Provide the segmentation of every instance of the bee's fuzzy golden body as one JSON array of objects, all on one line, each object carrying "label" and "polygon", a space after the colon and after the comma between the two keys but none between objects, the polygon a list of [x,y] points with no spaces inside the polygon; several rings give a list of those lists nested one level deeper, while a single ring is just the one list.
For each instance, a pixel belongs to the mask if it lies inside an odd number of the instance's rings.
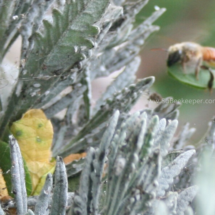
[{"label": "bee's fuzzy golden body", "polygon": [[184,42],[176,44],[175,44],[169,47],[168,51],[168,55],[167,66],[171,66],[178,62],[182,64],[184,72],[191,71],[195,71],[196,77],[198,76],[198,73],[201,65],[204,63],[210,66],[215,66],[215,48],[208,47],[204,47],[196,43],[190,42]]},{"label": "bee's fuzzy golden body", "polygon": [[[210,75],[210,78],[208,82],[208,87],[210,91],[212,90],[213,86],[214,79],[214,75],[210,67],[215,67],[215,48],[202,46],[196,43],[190,42],[184,42],[176,44],[175,44],[169,47],[168,52],[167,66],[169,67],[177,63],[179,63],[182,65],[184,73],[191,72],[195,72],[196,79],[198,79],[198,74],[201,68],[209,71]],[[208,66],[206,66],[202,64],[206,64]]]}]

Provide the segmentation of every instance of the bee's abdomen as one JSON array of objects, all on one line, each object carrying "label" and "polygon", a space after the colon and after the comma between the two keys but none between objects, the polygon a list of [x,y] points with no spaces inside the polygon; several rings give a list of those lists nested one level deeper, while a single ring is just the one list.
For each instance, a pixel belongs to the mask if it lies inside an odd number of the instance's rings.
[{"label": "bee's abdomen", "polygon": [[207,47],[203,47],[203,60],[207,62],[207,63],[211,63],[215,64],[215,48]]}]

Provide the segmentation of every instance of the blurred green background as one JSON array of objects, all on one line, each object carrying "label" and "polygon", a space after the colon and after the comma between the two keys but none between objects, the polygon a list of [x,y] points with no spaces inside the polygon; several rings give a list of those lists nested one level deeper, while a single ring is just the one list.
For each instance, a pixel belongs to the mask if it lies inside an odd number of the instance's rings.
[{"label": "blurred green background", "polygon": [[214,100],[211,104],[184,104],[180,107],[179,128],[183,126],[186,122],[190,122],[191,127],[195,127],[198,129],[192,139],[193,143],[198,141],[205,132],[207,128],[208,123],[215,114],[215,91],[214,89],[212,95],[207,91],[195,89],[178,82],[167,75],[167,69],[166,65],[167,53],[163,51],[152,51],[153,48],[163,48],[167,49],[169,46],[179,42],[190,41],[196,42],[202,45],[215,47],[215,1],[211,0],[201,1],[203,0],[151,0],[139,14],[136,21],[139,23],[146,19],[154,10],[154,6],[164,7],[168,10],[154,23],[162,28],[148,39],[141,53],[142,63],[138,73],[139,78],[150,76],[152,75],[156,77],[156,81],[153,87],[152,91],[159,93],[163,97],[167,97],[171,96],[175,99],[204,99],[210,99]]}]

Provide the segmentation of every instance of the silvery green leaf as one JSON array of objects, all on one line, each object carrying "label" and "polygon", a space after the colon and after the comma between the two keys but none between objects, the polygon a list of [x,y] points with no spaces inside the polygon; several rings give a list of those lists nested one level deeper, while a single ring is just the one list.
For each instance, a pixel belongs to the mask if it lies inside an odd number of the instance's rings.
[{"label": "silvery green leaf", "polygon": [[125,2],[125,0],[113,0],[113,3],[116,5],[122,5],[123,2]]},{"label": "silvery green leaf", "polygon": [[[111,4],[110,4],[104,14],[102,18],[97,24],[100,26],[102,26],[101,29],[98,39],[99,46],[97,48],[96,53],[100,53],[100,52],[105,50],[107,46],[107,45],[111,39],[111,36],[110,31],[112,31],[113,26],[118,19],[119,18],[123,16],[123,9],[122,7]],[[95,73],[90,75],[92,76],[90,77],[94,77],[97,75],[95,71],[91,70],[92,73]],[[92,66],[94,66],[93,64]]]},{"label": "silvery green leaf", "polygon": [[[91,117],[91,96],[92,98],[91,85],[90,73],[89,69],[85,69],[83,72],[83,76],[84,76],[82,80],[81,81],[81,82],[86,89],[85,90],[83,94],[83,98],[85,114],[83,115],[87,116],[85,118],[85,124]],[[83,121],[82,123],[84,124]]]},{"label": "silvery green leaf", "polygon": [[158,180],[159,186],[157,189],[157,194],[158,196],[162,196],[165,195],[165,192],[174,181],[173,179],[178,175],[179,175],[181,171],[186,165],[190,158],[195,154],[195,150],[190,150],[185,152],[180,155],[172,162],[166,167],[163,168],[161,172],[161,174]]},{"label": "silvery green leaf", "polygon": [[[196,176],[196,172],[198,171],[199,167],[199,153],[197,148],[197,151],[195,155],[191,157],[191,159],[189,161],[189,165],[186,166],[181,172],[175,180],[174,184],[175,190],[183,190],[183,189],[194,185],[193,180]],[[187,150],[192,150],[196,148],[193,147]]]},{"label": "silvery green leaf", "polygon": [[[141,44],[142,46],[145,39],[153,32],[159,30],[158,26],[153,26],[146,23],[142,27],[137,30],[133,30],[133,23],[135,18],[135,14],[144,6],[147,1],[139,1],[137,4],[129,2],[129,3],[125,5],[125,16],[129,15],[129,19],[120,18],[124,21],[117,20],[120,24],[117,29],[117,34],[114,35],[111,31],[106,37],[107,43],[108,44],[105,51],[99,58],[98,66],[93,67],[92,71],[99,70],[97,77],[107,75],[114,71],[118,70],[122,68],[133,60],[135,56],[139,53]],[[109,48],[115,46],[120,46],[114,51]],[[113,24],[114,27],[117,26],[117,22]],[[94,62],[93,65],[97,65]],[[159,15],[157,11],[158,17]],[[153,20],[152,18],[149,20]]]},{"label": "silvery green leaf", "polygon": [[39,196],[36,204],[35,207],[34,211],[35,215],[48,215],[49,213],[49,202],[51,195],[53,182],[52,175],[50,174],[48,174],[46,178],[46,181]]},{"label": "silvery green leaf", "polygon": [[6,43],[7,37],[8,35],[6,34],[10,24],[12,20],[11,18],[13,14],[16,7],[16,2],[14,1],[3,1],[1,2],[0,3],[0,21],[1,25],[0,30],[0,62],[2,62],[3,56],[4,52],[5,54],[5,49],[7,49],[7,45],[4,43]]},{"label": "silvery green leaf", "polygon": [[93,148],[89,148],[87,152],[86,163],[85,161],[85,166],[82,172],[80,182],[81,187],[80,185],[78,192],[75,194],[73,204],[71,208],[70,213],[72,215],[80,214],[87,215],[89,204],[90,198],[89,200],[88,196],[91,196],[91,190],[92,186],[90,176],[91,171],[95,171],[93,170],[95,169],[91,168],[92,161],[95,154],[95,150]]},{"label": "silvery green leaf", "polygon": [[213,201],[215,197],[215,174],[214,170],[213,172],[215,159],[214,154],[211,157],[211,149],[206,149],[208,150],[204,150],[200,157],[201,157],[201,167],[200,171],[198,171],[195,178],[194,177],[195,182],[199,188],[199,190],[197,196],[197,208],[198,214],[210,215],[215,213],[215,208],[214,201]]},{"label": "silvery green leaf", "polygon": [[159,141],[161,138],[166,128],[166,118],[165,120],[164,118],[160,120],[158,125],[157,127],[157,131],[155,131],[156,135],[154,142],[154,148],[159,148],[160,146],[160,141]]},{"label": "silvery green leaf", "polygon": [[169,215],[169,212],[167,207],[165,203],[166,202],[164,202],[160,200],[154,200],[152,203],[151,208],[150,206],[148,210],[145,214],[144,212],[144,215],[161,215],[159,214],[165,215]]},{"label": "silvery green leaf", "polygon": [[141,186],[144,191],[148,193],[153,195],[154,198],[156,196],[157,182],[161,173],[161,158],[159,153],[157,152],[152,153],[142,165],[141,170],[138,172],[142,175],[139,175],[138,186]]},{"label": "silvery green leaf", "polygon": [[178,196],[177,203],[177,207],[176,211],[177,215],[184,215],[184,214],[188,207],[190,202],[192,202],[196,195],[198,190],[198,186],[191,186],[193,187],[189,187],[182,191]]},{"label": "silvery green leaf", "polygon": [[164,203],[161,201],[159,201],[156,206],[157,206],[155,211],[155,215],[160,215],[160,214],[164,215],[168,215],[168,210],[165,204],[166,203]]},{"label": "silvery green leaf", "polygon": [[177,120],[173,120],[173,121],[169,123],[169,124],[164,131],[162,135],[158,141],[160,144],[160,151],[162,156],[163,156],[167,155],[169,146],[170,146],[170,142],[174,135],[178,124],[178,121]]},{"label": "silvery green leaf", "polygon": [[35,213],[30,209],[28,209],[28,212],[24,215],[35,215]]},{"label": "silvery green leaf", "polygon": [[105,161],[108,151],[109,146],[115,132],[115,128],[116,128],[119,116],[119,111],[116,111],[111,119],[109,124],[106,130],[103,135],[98,151],[96,151],[95,155],[95,159],[92,165],[94,165],[93,166],[95,170],[93,175],[93,173],[91,174],[92,186],[92,198],[93,196],[92,205],[92,211],[95,215],[98,214],[99,206],[99,196],[101,192],[101,183],[102,177]]},{"label": "silvery green leaf", "polygon": [[135,77],[134,73],[135,74],[140,64],[140,59],[141,58],[137,57],[131,63],[127,65],[123,72],[120,73],[107,89],[102,95],[102,97],[96,102],[96,106],[94,109],[94,111],[98,111],[99,107],[104,104],[106,99],[110,98],[115,93],[123,89],[134,82]]},{"label": "silvery green leaf", "polygon": [[[46,108],[47,104],[47,103],[51,103],[52,105],[52,102],[58,94],[68,87],[72,85],[73,83],[74,85],[74,80],[70,78],[66,78],[68,79],[58,82],[48,90],[45,93],[45,95],[41,100],[40,104],[36,104],[35,106],[36,108],[40,108],[45,106]],[[50,106],[49,104],[48,106]]]},{"label": "silvery green leaf", "polygon": [[[143,7],[148,3],[148,0],[141,0],[143,1],[135,0],[130,1],[128,0],[123,0],[125,1],[121,1],[122,6],[124,7],[125,13],[125,14],[131,16],[129,17],[134,17],[134,15],[138,14]],[[119,0],[117,1],[120,2]],[[118,0],[114,0],[116,1]]]},{"label": "silvery green leaf", "polygon": [[71,207],[68,215],[79,215],[79,214],[83,215],[87,215],[86,211],[84,210],[85,208],[85,203],[81,198],[80,196],[76,195],[75,195],[72,207]]},{"label": "silvery green leaf", "polygon": [[44,111],[47,117],[50,118],[52,117],[59,112],[65,108],[66,108],[71,104],[75,102],[76,98],[77,97],[81,96],[86,89],[85,87],[81,85],[82,86],[76,86],[72,91],[72,92],[66,95],[46,109]]},{"label": "silvery green leaf", "polygon": [[7,60],[4,60],[4,63],[0,65],[0,97],[2,105],[2,109],[5,113],[8,103],[8,99],[16,83],[18,76],[18,70],[16,66]]},{"label": "silvery green leaf", "polygon": [[[80,106],[82,97],[84,96],[82,95],[78,97],[76,97],[76,101],[75,102],[70,104],[67,109],[65,117],[66,124],[72,126],[72,125],[76,126],[74,125],[76,122],[76,120],[74,120],[75,114],[76,114],[78,109]],[[70,137],[72,136],[71,134]]]},{"label": "silvery green leaf", "polygon": [[173,214],[177,214],[176,213],[177,204],[178,192],[168,192],[166,196],[164,197],[163,201],[167,207],[169,211]]},{"label": "silvery green leaf", "polygon": [[108,125],[106,124],[108,123],[101,123],[98,127],[91,130],[89,130],[89,134],[86,135],[82,138],[73,144],[65,147],[59,152],[57,153],[64,157],[72,153],[77,153],[84,150],[87,150],[87,147],[92,146],[92,147],[96,147],[99,145],[100,141],[99,141]]},{"label": "silvery green leaf", "polygon": [[213,118],[209,125],[209,127],[204,139],[205,142],[209,145],[214,145],[215,141],[215,119]]},{"label": "silvery green leaf", "polygon": [[177,108],[181,105],[179,102],[173,102],[173,98],[169,97],[164,99],[163,99],[161,103],[154,109],[153,114],[158,115],[160,119],[165,118],[167,120],[172,120],[177,119],[178,116],[178,112]]},{"label": "silvery green leaf", "polygon": [[160,10],[156,11],[142,23],[134,29],[133,30],[129,36],[128,40],[134,40],[140,37],[143,33],[144,31],[145,33],[146,29],[150,28],[153,22],[159,18],[166,10],[165,8],[161,8]]},{"label": "silvery green leaf", "polygon": [[[29,39],[36,30],[38,30],[39,27],[46,11],[51,4],[52,4],[53,0],[49,1],[46,1],[44,4],[43,0],[34,0],[31,6],[27,12],[25,16],[26,16],[24,20],[23,18],[21,25],[20,32],[23,38],[22,47],[22,54],[21,59],[22,59],[26,58],[27,52],[28,52],[30,47],[29,46]],[[31,24],[34,23],[34,25]]]},{"label": "silvery green leaf", "polygon": [[180,133],[178,138],[174,143],[173,147],[176,149],[182,149],[193,134],[196,130],[195,128],[189,128],[189,123],[186,123],[183,127]]},{"label": "silvery green leaf", "polygon": [[12,135],[9,137],[10,153],[12,165],[11,170],[12,181],[13,187],[13,191],[15,194],[15,198],[17,205],[17,215],[22,215],[27,212],[27,196],[25,180],[25,174],[24,169],[23,160],[19,147],[18,143],[15,138]]},{"label": "silvery green leaf", "polygon": [[68,129],[68,126],[64,125],[62,125],[56,133],[55,131],[55,134],[56,138],[54,138],[55,140],[53,143],[52,148],[52,152],[53,156],[57,156],[58,154],[59,149],[62,147],[65,137],[67,129]]},{"label": "silvery green leaf", "polygon": [[88,135],[90,130],[91,131],[103,123],[108,120],[114,111],[114,110],[118,110],[121,112],[128,112],[140,96],[144,90],[148,89],[153,83],[154,81],[154,77],[151,77],[140,80],[137,84],[133,84],[116,94],[110,99],[106,100],[105,106],[100,108],[100,109],[92,118],[82,129],[76,137],[65,147],[61,150],[60,154],[63,155],[66,150],[73,147],[72,145],[76,143],[78,141],[84,136]]},{"label": "silvery green leaf", "polygon": [[188,206],[186,211],[183,213],[186,215],[194,215],[193,209],[192,208]]},{"label": "silvery green leaf", "polygon": [[[110,123],[102,137],[101,142],[99,149],[95,150],[92,148],[89,149],[87,153],[87,157],[86,159],[85,166],[81,175],[80,186],[80,188],[77,197],[77,199],[79,195],[80,197],[86,205],[89,205],[89,207],[84,206],[81,210],[85,212],[89,210],[95,214],[97,214],[99,205],[99,199],[101,182],[104,165],[105,157],[106,159],[107,150],[113,135],[115,131],[115,127],[116,127],[119,115],[119,113],[117,110],[111,119]],[[78,205],[75,205],[77,203],[74,201],[74,209],[72,209],[74,214],[75,214],[74,210],[77,210]]]},{"label": "silvery green leaf", "polygon": [[[147,117],[145,113],[139,113],[137,112],[131,116],[121,124],[121,128],[115,136],[111,147],[112,149],[108,157],[109,163],[107,180],[111,182],[107,186],[107,200],[106,202],[107,206],[108,214],[124,214],[127,210],[131,211],[131,214],[137,214],[141,211],[143,212],[147,207],[146,205],[150,199],[154,198],[156,189],[156,179],[159,173],[160,160],[159,157],[160,157],[158,153],[154,153],[149,156],[145,160],[145,162],[141,161],[138,154],[141,153],[143,145],[143,137],[145,136],[146,128],[147,123],[146,122]],[[124,133],[124,130],[128,132]],[[141,195],[142,191],[144,195]],[[116,203],[120,201],[120,204]]]},{"label": "silvery green leaf", "polygon": [[[28,208],[34,208],[36,206],[39,196],[30,196],[27,198]],[[71,205],[73,201],[74,193],[72,192],[68,192],[67,195],[68,199],[67,197],[68,207],[71,206]],[[7,205],[8,210],[9,209],[14,208],[16,208],[16,202],[13,198]],[[50,198],[49,199],[49,203],[48,207],[51,208],[52,203],[52,199]],[[51,197],[53,196],[53,193],[51,193]]]},{"label": "silvery green leaf", "polygon": [[152,152],[153,144],[154,146],[154,141],[158,126],[159,126],[159,120],[158,116],[153,116],[149,123],[146,134],[144,139],[144,143],[143,148],[141,154],[142,154],[141,157],[143,158],[145,157]]},{"label": "silvery green leaf", "polygon": [[166,156],[164,157],[163,158],[162,163],[162,167],[168,166],[172,161],[173,163],[174,158],[175,160],[176,158],[177,157],[185,151],[183,150],[170,150]]},{"label": "silvery green leaf", "polygon": [[67,165],[66,164],[67,172],[68,177],[70,177],[76,175],[76,174],[81,172],[84,167],[85,163],[85,158],[82,158],[78,160],[75,160],[71,163]]},{"label": "silvery green leaf", "polygon": [[67,175],[65,166],[61,157],[57,157],[57,161],[56,166],[54,177],[54,186],[52,200],[52,205],[50,211],[50,215],[65,215],[66,211],[68,195],[68,186]]}]

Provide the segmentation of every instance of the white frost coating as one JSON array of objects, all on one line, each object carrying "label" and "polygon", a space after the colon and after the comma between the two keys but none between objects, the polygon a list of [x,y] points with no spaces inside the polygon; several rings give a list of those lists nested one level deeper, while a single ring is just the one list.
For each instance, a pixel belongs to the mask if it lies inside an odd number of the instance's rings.
[{"label": "white frost coating", "polygon": [[43,19],[47,21],[52,25],[53,23],[53,18],[51,14],[45,14]]},{"label": "white frost coating", "polygon": [[27,70],[23,70],[22,74],[23,72],[23,75],[25,75],[27,74]]},{"label": "white frost coating", "polygon": [[36,96],[37,92],[35,91],[30,94],[32,98],[33,97]]},{"label": "white frost coating", "polygon": [[88,50],[88,57],[91,57],[93,53],[93,51],[92,50]]},{"label": "white frost coating", "polygon": [[9,61],[5,59],[0,67],[0,91],[2,106],[3,112],[6,108],[8,103],[8,98],[10,95],[12,91],[12,90],[15,85],[16,84],[19,72],[18,68],[13,64]]},{"label": "white frost coating", "polygon": [[[94,48],[97,48],[98,47],[98,43],[94,41],[91,41],[92,44]],[[98,56],[103,54],[101,53],[99,53]]]},{"label": "white frost coating", "polygon": [[105,13],[101,21],[99,22],[109,22],[113,20],[117,17],[118,17],[123,14],[123,8],[121,6],[117,6],[113,4],[109,4],[108,8],[107,8]]},{"label": "white frost coating", "polygon": [[87,47],[86,46],[82,46],[79,48],[83,51],[87,49]]},{"label": "white frost coating", "polygon": [[154,207],[155,211],[155,215],[160,215],[160,214],[164,215],[168,215],[169,214],[168,211],[167,207],[165,203],[159,200],[156,205],[156,207]]},{"label": "white frost coating", "polygon": [[106,67],[104,66],[100,66],[100,70],[101,72],[105,72],[106,71]]},{"label": "white frost coating", "polygon": [[138,201],[139,201],[141,197],[140,198],[140,194],[139,194],[135,196],[137,202]]},{"label": "white frost coating", "polygon": [[154,8],[156,11],[160,10],[160,7],[156,5],[155,4]]},{"label": "white frost coating", "polygon": [[126,159],[121,157],[119,158],[117,158],[115,166],[115,173],[118,177],[119,176],[124,168],[126,163]]},{"label": "white frost coating", "polygon": [[85,54],[82,54],[81,60],[85,60],[87,58]]},{"label": "white frost coating", "polygon": [[36,83],[32,85],[36,88],[37,88],[41,86],[41,84],[40,83]]},{"label": "white frost coating", "polygon": [[15,14],[12,18],[13,20],[17,20],[19,17],[16,15]]},{"label": "white frost coating", "polygon": [[15,94],[16,92],[16,96],[19,96],[20,95],[23,84],[23,83],[24,82],[20,81],[17,86],[16,90]]},{"label": "white frost coating", "polygon": [[45,95],[47,95],[51,92],[49,90],[45,92]]},{"label": "white frost coating", "polygon": [[26,62],[26,59],[21,59],[20,63],[22,67],[24,67]]},{"label": "white frost coating", "polygon": [[78,51],[78,46],[74,46],[74,52],[77,53]]},{"label": "white frost coating", "polygon": [[[52,99],[46,104],[41,108],[46,109],[48,108],[52,105],[58,101],[67,94],[68,94],[72,91],[72,87],[67,87],[67,88],[63,90],[63,91],[58,94],[60,95],[58,95]],[[52,92],[50,91],[46,91],[46,95],[47,95]]]}]

